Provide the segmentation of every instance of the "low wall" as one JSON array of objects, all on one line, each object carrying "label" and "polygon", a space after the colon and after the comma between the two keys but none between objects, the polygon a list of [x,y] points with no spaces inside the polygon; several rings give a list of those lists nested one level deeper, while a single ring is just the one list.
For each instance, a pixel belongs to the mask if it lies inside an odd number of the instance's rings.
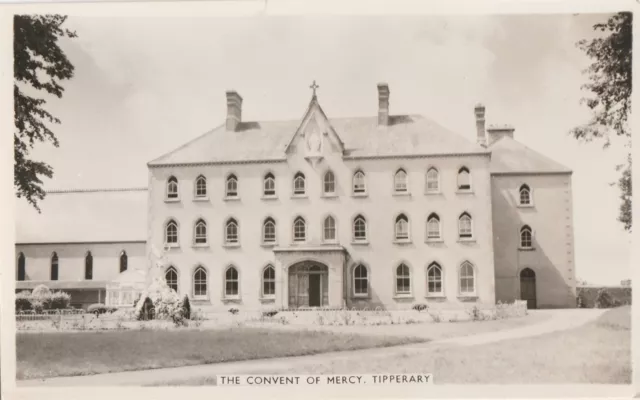
[{"label": "low wall", "polygon": [[576,296],[581,299],[581,308],[595,308],[596,304],[595,303],[596,297],[599,290],[604,289],[608,292],[613,300],[619,302],[619,305],[630,305],[632,296],[632,288],[625,286],[580,286],[576,287]]}]

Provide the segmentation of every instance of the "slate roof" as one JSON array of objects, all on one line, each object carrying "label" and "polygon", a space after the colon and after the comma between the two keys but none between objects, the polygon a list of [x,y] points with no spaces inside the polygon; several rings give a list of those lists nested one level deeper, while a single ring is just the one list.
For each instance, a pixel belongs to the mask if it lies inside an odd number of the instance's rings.
[{"label": "slate roof", "polygon": [[147,188],[136,189],[109,189],[62,191],[50,191],[40,203],[41,214],[23,199],[17,199],[16,210],[16,243],[59,243],[147,241]]},{"label": "slate roof", "polygon": [[491,157],[490,170],[492,174],[517,173],[572,173],[570,169],[551,159],[531,149],[519,142],[509,137],[505,136],[493,143],[489,148],[491,152]]},{"label": "slate roof", "polygon": [[[390,117],[389,126],[378,126],[377,117],[329,118],[329,122],[344,143],[346,156],[355,157],[433,155],[446,154],[466,154],[487,153],[486,149],[463,137],[420,115],[399,115]],[[247,161],[268,161],[285,160],[285,150],[300,125],[301,120],[282,121],[241,122],[237,130],[233,132],[226,131],[224,124],[189,142],[177,149],[150,162],[148,166],[201,163],[217,163]]]}]

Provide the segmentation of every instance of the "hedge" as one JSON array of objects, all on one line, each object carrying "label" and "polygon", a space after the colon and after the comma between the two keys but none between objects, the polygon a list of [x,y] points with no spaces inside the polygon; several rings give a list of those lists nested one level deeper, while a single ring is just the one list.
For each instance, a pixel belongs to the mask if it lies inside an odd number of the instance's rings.
[{"label": "hedge", "polygon": [[576,287],[576,292],[578,299],[578,307],[583,308],[605,308],[631,304],[632,292],[632,288],[620,286],[612,287],[580,286]]},{"label": "hedge", "polygon": [[25,290],[16,294],[15,307],[16,312],[23,311],[32,310],[37,313],[39,313],[45,310],[56,310],[69,308],[70,304],[70,295],[63,292],[51,292],[45,285],[40,285],[31,292]]}]

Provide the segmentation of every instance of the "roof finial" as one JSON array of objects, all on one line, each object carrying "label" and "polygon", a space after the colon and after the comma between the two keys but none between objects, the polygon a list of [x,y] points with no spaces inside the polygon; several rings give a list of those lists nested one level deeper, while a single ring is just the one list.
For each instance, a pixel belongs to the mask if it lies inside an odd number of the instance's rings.
[{"label": "roof finial", "polygon": [[312,97],[315,98],[316,98],[316,89],[320,88],[319,87],[319,85],[317,85],[315,79],[312,84],[312,85],[308,86],[312,89]]}]

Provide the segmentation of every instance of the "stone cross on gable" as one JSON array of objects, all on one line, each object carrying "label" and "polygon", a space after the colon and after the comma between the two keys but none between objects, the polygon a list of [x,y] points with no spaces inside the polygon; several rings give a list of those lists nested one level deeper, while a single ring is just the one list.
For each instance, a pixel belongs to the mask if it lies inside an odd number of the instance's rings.
[{"label": "stone cross on gable", "polygon": [[312,95],[315,99],[316,95],[316,91],[319,87],[319,85],[317,85],[315,79],[312,84],[312,85],[308,86],[312,89]]}]

